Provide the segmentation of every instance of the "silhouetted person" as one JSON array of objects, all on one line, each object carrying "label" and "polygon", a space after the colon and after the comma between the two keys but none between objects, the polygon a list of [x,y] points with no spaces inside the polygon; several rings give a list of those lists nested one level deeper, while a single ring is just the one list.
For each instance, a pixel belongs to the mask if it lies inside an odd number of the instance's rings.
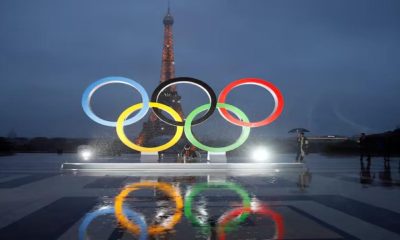
[{"label": "silhouetted person", "polygon": [[298,135],[297,140],[297,149],[296,162],[303,162],[306,152],[306,151],[308,147],[308,141],[306,137],[305,137],[303,132],[302,132]]},{"label": "silhouetted person", "polygon": [[363,166],[363,160],[364,156],[367,156],[367,161],[369,166],[371,162],[371,153],[370,144],[368,139],[365,133],[361,133],[361,135],[358,141],[360,148],[360,161]]},{"label": "silhouetted person", "polygon": [[389,169],[390,167],[390,163],[389,163],[391,155],[392,145],[391,137],[389,136],[385,136],[383,142],[384,140],[383,146],[384,144],[384,163],[386,167],[386,164],[389,164]]}]

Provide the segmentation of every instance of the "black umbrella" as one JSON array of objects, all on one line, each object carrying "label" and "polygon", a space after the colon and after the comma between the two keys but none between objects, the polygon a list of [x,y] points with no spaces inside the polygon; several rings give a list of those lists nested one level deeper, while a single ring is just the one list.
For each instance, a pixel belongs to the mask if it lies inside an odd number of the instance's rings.
[{"label": "black umbrella", "polygon": [[310,132],[310,131],[304,128],[295,128],[291,130],[287,133],[299,133]]}]

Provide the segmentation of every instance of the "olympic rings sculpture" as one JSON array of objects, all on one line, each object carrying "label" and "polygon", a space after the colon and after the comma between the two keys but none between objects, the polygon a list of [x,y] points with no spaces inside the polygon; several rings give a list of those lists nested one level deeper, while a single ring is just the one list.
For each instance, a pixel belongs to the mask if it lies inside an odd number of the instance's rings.
[{"label": "olympic rings sculpture", "polygon": [[87,87],[83,94],[81,104],[84,111],[88,116],[90,118],[94,121],[102,125],[112,127],[116,127],[116,122],[107,121],[99,117],[92,111],[91,106],[91,99],[94,93],[100,88],[107,85],[115,83],[119,83],[130,86],[136,89],[141,95],[144,107],[136,116],[126,121],[125,125],[129,125],[134,123],[142,119],[147,113],[149,109],[149,98],[146,91],[140,84],[135,81],[128,78],[117,76],[107,77],[99,80],[93,83]]},{"label": "olympic rings sculpture", "polygon": [[[192,125],[196,125],[205,121],[212,115],[216,108],[217,102],[215,93],[209,85],[197,79],[186,77],[177,77],[179,78],[174,78],[167,81],[162,82],[154,91],[152,95],[151,102],[157,102],[160,95],[164,90],[173,85],[180,83],[186,83],[197,86],[203,90],[207,95],[210,101],[210,105],[208,109],[207,108],[207,113],[198,119],[192,122]],[[174,121],[167,118],[163,115],[159,109],[153,109],[153,111],[158,118],[168,124],[175,126],[183,126],[185,125],[183,121]]]},{"label": "olympic rings sculpture", "polygon": [[[259,78],[245,78],[234,81],[227,85],[221,92],[217,100],[216,94],[209,85],[202,81],[197,79],[186,77],[175,78],[162,82],[154,91],[150,101],[147,93],[143,87],[137,82],[131,79],[116,76],[118,77],[107,77],[99,80],[91,84],[84,92],[81,103],[84,111],[92,120],[102,125],[116,128],[117,135],[125,145],[134,150],[142,152],[157,152],[165,150],[173,146],[177,143],[184,132],[186,137],[193,146],[208,152],[223,152],[230,151],[242,145],[247,139],[250,133],[250,128],[265,126],[271,123],[277,119],[283,111],[284,103],[283,97],[279,89],[271,83]],[[105,120],[97,116],[91,109],[91,99],[93,95],[100,87],[116,83],[121,83],[132,87],[138,91],[143,101],[128,108],[121,113],[116,122]],[[243,85],[254,85],[259,86],[269,91],[273,97],[274,101],[274,108],[271,114],[261,121],[255,122],[250,122],[246,115],[238,108],[226,103],[225,102],[228,95],[233,89]],[[126,137],[123,127],[137,122],[145,116],[150,108],[160,120],[170,125],[178,127],[175,134],[169,142],[160,146],[150,148],[136,145]],[[199,142],[193,135],[190,126],[199,124],[207,120],[213,113],[217,109],[223,118],[231,123],[242,127],[242,133],[236,142],[228,146],[222,147],[210,147]],[[180,83],[187,83],[196,86],[205,91],[209,99],[210,103],[198,107],[191,112],[185,120],[173,109],[157,101],[164,90],[171,86]],[[173,121],[162,114],[161,109],[173,117]],[[203,111],[207,111],[204,115],[195,120],[194,118]],[[139,111],[135,115],[129,118],[134,111]],[[228,111],[232,112],[237,118],[233,116]]]},{"label": "olympic rings sculpture", "polygon": [[[143,109],[143,103],[139,103],[132,106],[126,109],[119,117],[117,121],[117,134],[122,142],[127,146],[135,150],[142,152],[156,152],[165,150],[171,147],[177,143],[181,137],[183,133],[183,127],[178,125],[174,137],[166,143],[160,146],[156,147],[143,147],[135,144],[126,137],[124,130],[124,122],[127,117],[132,113],[138,109]],[[154,108],[158,108],[163,110],[170,114],[174,119],[180,121],[182,119],[178,113],[172,108],[166,105],[159,103],[154,102],[150,102],[149,105]]]},{"label": "olympic rings sculpture", "polygon": [[[86,239],[85,235],[88,227],[93,220],[98,217],[103,215],[114,214],[115,210],[114,207],[107,206],[99,209],[93,212],[87,214],[84,219],[79,228],[79,235],[78,239],[80,240],[84,240]],[[136,212],[124,207],[123,210],[126,214],[128,216],[133,219],[134,222],[139,225],[140,230],[140,234],[139,239],[142,240],[146,240],[148,235],[147,234],[147,225],[146,223],[140,215]]]}]

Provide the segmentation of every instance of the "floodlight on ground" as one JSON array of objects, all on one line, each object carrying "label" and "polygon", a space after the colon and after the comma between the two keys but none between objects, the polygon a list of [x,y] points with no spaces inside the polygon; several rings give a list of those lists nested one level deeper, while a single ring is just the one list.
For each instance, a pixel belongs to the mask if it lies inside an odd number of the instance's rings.
[{"label": "floodlight on ground", "polygon": [[268,161],[271,157],[271,152],[268,148],[261,146],[257,146],[259,147],[255,147],[251,152],[251,158],[255,161],[259,162]]}]

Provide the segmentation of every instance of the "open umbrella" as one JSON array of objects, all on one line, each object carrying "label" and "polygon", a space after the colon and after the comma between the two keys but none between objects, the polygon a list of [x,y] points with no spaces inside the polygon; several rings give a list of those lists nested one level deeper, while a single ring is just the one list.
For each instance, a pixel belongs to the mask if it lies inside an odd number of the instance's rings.
[{"label": "open umbrella", "polygon": [[310,131],[304,128],[295,128],[291,130],[287,133],[299,133],[310,132]]}]

